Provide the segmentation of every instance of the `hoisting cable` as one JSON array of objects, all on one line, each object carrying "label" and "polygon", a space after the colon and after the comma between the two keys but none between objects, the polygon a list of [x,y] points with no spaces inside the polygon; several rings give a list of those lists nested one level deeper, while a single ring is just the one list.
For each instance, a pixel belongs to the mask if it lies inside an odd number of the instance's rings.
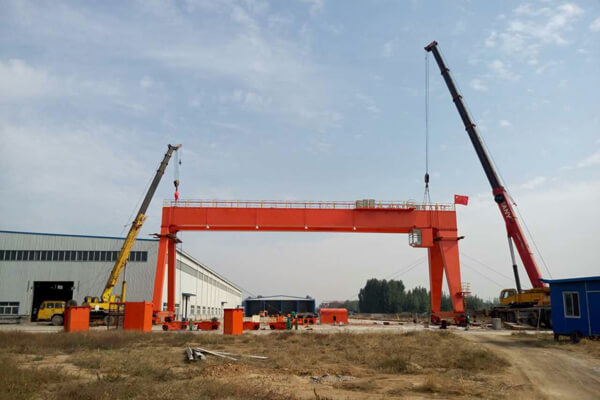
[{"label": "hoisting cable", "polygon": [[429,67],[428,52],[426,52],[425,59],[425,168],[426,170],[424,178],[425,183],[424,198],[423,203],[431,203],[429,188],[429,121]]},{"label": "hoisting cable", "polygon": [[175,189],[174,193],[174,197],[175,201],[179,201],[179,193],[178,189],[179,185],[179,167],[181,164],[181,160],[179,152],[182,151],[180,147],[175,153],[175,157],[174,176],[174,181],[173,181]]}]

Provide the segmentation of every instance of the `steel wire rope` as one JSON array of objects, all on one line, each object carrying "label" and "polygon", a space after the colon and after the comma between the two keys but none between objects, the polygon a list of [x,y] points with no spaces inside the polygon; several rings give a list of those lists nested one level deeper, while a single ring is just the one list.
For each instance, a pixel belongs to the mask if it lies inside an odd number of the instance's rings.
[{"label": "steel wire rope", "polygon": [[[389,275],[385,278],[383,278],[387,280],[389,279],[396,278],[403,275],[413,269],[420,265],[425,261],[426,257],[422,257],[420,258],[415,260],[406,265],[401,269]],[[349,297],[344,301],[350,301],[354,300],[358,298],[358,295],[355,295],[351,297]]]},{"label": "steel wire rope", "polygon": [[501,273],[492,267],[468,255],[463,252],[460,252],[461,256],[464,256],[486,268],[491,271],[512,282],[514,281],[514,278],[508,276]]},{"label": "steel wire rope", "polygon": [[428,52],[426,52],[425,57],[425,168],[426,172],[424,177],[425,183],[424,198],[423,203],[431,203],[430,193],[429,188],[429,125],[429,61]]},{"label": "steel wire rope", "polygon": [[504,289],[506,287],[505,286],[490,278],[486,275],[481,272],[472,266],[471,266],[463,261],[460,265],[464,266],[480,275],[489,281]]},{"label": "steel wire rope", "polygon": [[[485,149],[487,153],[490,157],[491,163],[498,173],[501,183],[505,189],[510,198],[511,202],[515,208],[528,234],[529,238],[532,242],[536,251],[540,258],[546,270],[552,279],[552,275],[547,264],[542,254],[537,245],[533,236],[520,212],[518,207],[511,194],[511,191],[502,174],[501,170],[496,162],[494,157],[484,137],[480,134],[479,136]],[[448,69],[448,73],[452,78],[459,93],[463,93],[456,79],[452,76],[452,72]],[[464,101],[463,103],[469,115],[474,116],[467,104]],[[442,53],[440,49],[437,50],[441,53]]]},{"label": "steel wire rope", "polygon": [[416,264],[420,263],[424,261],[426,257],[418,257],[420,258],[414,260],[410,262],[394,272],[385,277],[384,279],[390,279],[395,276],[399,274],[402,274],[403,270],[411,267],[415,264]]}]

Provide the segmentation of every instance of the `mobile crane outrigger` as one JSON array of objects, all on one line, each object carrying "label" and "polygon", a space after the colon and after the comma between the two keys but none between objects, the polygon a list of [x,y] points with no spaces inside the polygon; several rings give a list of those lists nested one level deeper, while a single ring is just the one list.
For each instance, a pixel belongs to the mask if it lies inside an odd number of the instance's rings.
[{"label": "mobile crane outrigger", "polygon": [[[494,200],[498,205],[505,222],[506,226],[516,288],[503,289],[500,294],[500,306],[492,309],[492,317],[498,317],[509,322],[525,322],[530,325],[551,327],[551,315],[549,289],[541,280],[541,275],[526,238],[513,209],[507,190],[502,186],[488,154],[485,149],[476,127],[471,118],[451,76],[437,47],[438,43],[434,41],[425,47],[426,52],[432,52],[456,107],[493,191]],[[513,242],[516,247],[532,286],[532,289],[522,290],[514,251]]]}]

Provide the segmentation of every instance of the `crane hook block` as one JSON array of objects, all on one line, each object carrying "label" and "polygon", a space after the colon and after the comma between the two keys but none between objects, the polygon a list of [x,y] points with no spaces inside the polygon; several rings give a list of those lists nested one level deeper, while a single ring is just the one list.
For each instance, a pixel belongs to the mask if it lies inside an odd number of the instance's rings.
[{"label": "crane hook block", "polygon": [[179,180],[177,179],[176,178],[173,182],[176,190],[178,189],[179,185]]},{"label": "crane hook block", "polygon": [[426,184],[430,183],[429,182],[429,175],[430,174],[426,173],[424,179]]}]

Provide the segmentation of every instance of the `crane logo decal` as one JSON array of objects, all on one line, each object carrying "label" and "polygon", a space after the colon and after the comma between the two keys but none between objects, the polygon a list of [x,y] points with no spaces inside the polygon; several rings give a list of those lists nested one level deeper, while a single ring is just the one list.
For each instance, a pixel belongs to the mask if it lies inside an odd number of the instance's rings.
[{"label": "crane logo decal", "polygon": [[505,217],[506,218],[512,220],[513,218],[511,211],[505,201],[499,204],[501,205],[500,206],[501,210]]}]

